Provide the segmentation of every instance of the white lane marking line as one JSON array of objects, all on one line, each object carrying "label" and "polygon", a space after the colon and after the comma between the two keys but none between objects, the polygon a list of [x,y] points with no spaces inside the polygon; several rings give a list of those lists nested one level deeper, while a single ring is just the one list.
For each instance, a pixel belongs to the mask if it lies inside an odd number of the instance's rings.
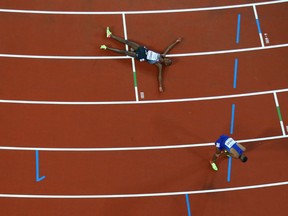
[{"label": "white lane marking line", "polygon": [[[125,56],[60,56],[32,55],[12,54],[0,54],[0,57],[13,58],[22,58],[43,59],[55,59],[76,60],[101,60],[120,59],[130,59],[133,57]],[[281,48],[288,47],[288,43],[284,44],[274,45],[263,47],[256,47],[239,49],[227,50],[216,51],[202,52],[191,53],[175,54],[168,54],[167,57],[180,57],[199,56],[208,55],[225,54],[243,52],[257,51],[264,50]]]},{"label": "white lane marking line", "polygon": [[117,105],[138,104],[145,104],[166,103],[171,103],[188,102],[199,101],[214,100],[225,99],[243,97],[256,96],[269,94],[285,92],[288,92],[288,88],[286,89],[282,89],[267,91],[259,92],[247,93],[230,95],[214,96],[208,97],[190,98],[174,99],[160,100],[156,100],[134,101],[103,101],[93,102],[89,101],[85,102],[72,102],[66,101],[68,102],[62,101],[38,101],[18,100],[10,100],[0,99],[0,103],[4,103],[25,104],[35,104],[56,105]]},{"label": "white lane marking line", "polygon": [[[95,151],[126,151],[153,150],[174,149],[186,148],[201,147],[214,146],[214,143],[201,143],[199,144],[183,144],[164,146],[156,146],[136,147],[125,147],[105,148],[100,148],[102,147],[96,148],[54,148],[34,147],[20,147],[4,146],[0,146],[0,150],[8,150],[29,151],[33,151],[37,150],[42,151],[74,151],[78,152]],[[288,135],[284,135],[280,136],[266,137],[250,139],[242,140],[235,140],[240,143],[245,143],[256,142],[265,141],[288,138]]]},{"label": "white lane marking line", "polygon": [[260,38],[261,46],[263,47],[265,46],[264,43],[262,32],[260,24],[260,19],[259,21],[258,14],[256,8],[256,7],[257,6],[253,5],[253,9],[254,13],[257,26],[258,30],[259,38]]},{"label": "white lane marking line", "polygon": [[230,9],[248,7],[266,5],[274,4],[283,3],[287,2],[288,0],[280,0],[278,1],[273,1],[245,4],[236,5],[222,6],[211,7],[197,8],[183,9],[161,10],[136,11],[115,11],[99,12],[95,12],[73,11],[51,11],[31,10],[27,10],[5,9],[0,9],[0,12],[11,13],[17,13],[38,14],[44,14],[65,15],[112,15],[131,14],[147,14],[168,13],[192,12],[203,11],[217,10]]},{"label": "white lane marking line", "polygon": [[223,192],[236,191],[254,189],[255,189],[280,186],[287,185],[288,181],[283,181],[285,182],[280,182],[264,184],[253,185],[236,187],[227,188],[223,188],[207,190],[199,190],[179,192],[172,192],[156,193],[134,194],[122,194],[100,195],[42,195],[20,194],[0,194],[0,197],[5,198],[36,198],[57,199],[89,199],[110,198],[127,198],[148,197],[170,196],[175,196],[189,194],[197,194],[214,193]]},{"label": "white lane marking line", "polygon": [[[135,95],[135,99],[138,103],[139,99],[138,94],[138,89],[136,77],[136,72],[135,59],[133,58],[131,58],[132,69],[133,81]],[[124,12],[122,15],[123,28],[124,36],[125,41],[126,40],[128,40],[127,28],[126,23],[126,18]],[[125,44],[125,48],[127,52],[129,48],[127,44]]]}]

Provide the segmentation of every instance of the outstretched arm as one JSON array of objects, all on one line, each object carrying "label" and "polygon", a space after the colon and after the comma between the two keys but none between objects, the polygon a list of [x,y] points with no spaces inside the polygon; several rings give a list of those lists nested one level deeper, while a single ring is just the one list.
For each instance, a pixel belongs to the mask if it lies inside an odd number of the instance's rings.
[{"label": "outstretched arm", "polygon": [[178,38],[175,42],[168,46],[162,55],[163,56],[165,57],[168,52],[170,52],[172,48],[176,45],[181,42],[182,39],[180,38]]},{"label": "outstretched arm", "polygon": [[159,92],[164,92],[163,85],[162,73],[162,69],[163,67],[161,63],[157,63],[156,65],[158,69],[158,82]]}]

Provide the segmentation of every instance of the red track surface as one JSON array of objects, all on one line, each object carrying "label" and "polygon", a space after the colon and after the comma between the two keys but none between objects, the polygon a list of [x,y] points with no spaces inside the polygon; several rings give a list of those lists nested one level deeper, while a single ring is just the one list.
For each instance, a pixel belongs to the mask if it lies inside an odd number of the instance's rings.
[{"label": "red track surface", "polygon": [[[4,1],[0,1],[0,9],[34,10],[71,12],[76,11],[108,11],[108,14],[49,14],[17,13],[0,11],[0,120],[1,149],[0,154],[0,215],[45,215],[81,215],[162,216],[189,215],[184,195],[189,194],[191,214],[195,216],[218,215],[278,215],[287,215],[288,173],[287,146],[288,104],[287,46],[274,47],[288,43],[288,2],[255,6],[263,34],[268,35],[269,40],[262,47],[255,20],[255,12],[252,6],[224,9],[169,13],[134,14],[130,11],[165,10],[231,5],[231,1],[218,1],[213,4],[209,1],[168,1],[158,2],[147,0],[144,5],[137,1],[90,1],[86,0],[48,1],[36,4],[33,0],[21,1]],[[99,50],[100,43],[120,48],[124,46],[105,37],[105,26],[110,26],[114,33],[124,37],[126,31],[128,37],[159,52],[179,36],[184,40],[172,51],[175,63],[164,71],[165,93],[157,93],[156,67],[136,61],[137,81],[137,100],[131,62],[129,58],[124,59],[112,53]],[[244,164],[233,159],[231,182],[227,182],[227,160],[223,157],[219,162],[219,172],[213,172],[208,162],[215,150],[212,144],[221,133],[230,134],[231,104],[236,106],[233,137],[237,140],[243,140],[250,161]],[[41,174],[47,177],[39,183],[35,181],[35,149],[39,149]],[[237,88],[233,88],[235,57],[239,61]],[[240,44],[235,43],[238,14],[241,14]],[[108,59],[54,59],[58,56],[67,57],[108,57]],[[287,182],[280,186],[252,188],[246,187],[280,182]],[[28,198],[28,195],[58,196],[63,195],[71,197]],[[236,0],[233,5],[261,2]],[[28,58],[3,55],[35,55]],[[48,102],[69,102],[65,105],[45,103]],[[89,105],[81,105],[77,102],[95,102]],[[277,112],[277,101],[281,112],[281,118]],[[192,144],[183,149],[176,146]],[[112,14],[120,11],[131,12],[122,14]],[[93,151],[78,151],[93,147]],[[182,57],[175,57],[175,54],[187,54]],[[134,150],[120,150],[128,146]],[[225,190],[238,187],[234,192]],[[82,194],[86,198],[74,198]],[[23,105],[16,100],[25,100]],[[221,193],[212,190],[224,189]],[[144,93],[144,98],[140,98],[140,92]],[[145,146],[150,150],[139,150]],[[231,54],[224,51],[234,50]],[[67,148],[64,152],[58,148]],[[109,151],[100,151],[107,147]],[[199,143],[205,146],[194,146]]]}]

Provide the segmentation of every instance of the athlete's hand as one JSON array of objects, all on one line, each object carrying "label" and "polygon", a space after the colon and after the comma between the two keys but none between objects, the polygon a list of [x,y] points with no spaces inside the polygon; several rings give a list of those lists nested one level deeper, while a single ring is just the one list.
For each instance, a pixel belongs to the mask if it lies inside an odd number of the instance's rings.
[{"label": "athlete's hand", "polygon": [[159,92],[161,93],[165,92],[164,91],[163,87],[159,87]]},{"label": "athlete's hand", "polygon": [[182,41],[182,38],[179,38],[175,41],[178,43]]}]

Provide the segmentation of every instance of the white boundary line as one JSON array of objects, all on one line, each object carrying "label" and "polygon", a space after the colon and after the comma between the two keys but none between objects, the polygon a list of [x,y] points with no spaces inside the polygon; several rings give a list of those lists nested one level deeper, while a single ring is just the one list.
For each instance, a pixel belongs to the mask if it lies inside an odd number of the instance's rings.
[{"label": "white boundary line", "polygon": [[266,46],[264,44],[263,37],[260,25],[260,20],[259,22],[258,14],[256,8],[255,4],[254,6],[253,4],[253,9],[254,13],[257,26],[259,36],[261,44],[262,47]]},{"label": "white boundary line", "polygon": [[[19,58],[40,59],[54,59],[75,60],[102,60],[121,59],[131,59],[131,57],[127,56],[58,56],[38,55],[31,55],[11,54],[0,54],[0,57],[13,58]],[[203,52],[188,53],[178,54],[168,54],[167,57],[182,57],[197,56],[210,55],[225,54],[242,52],[246,52],[264,50],[280,48],[288,47],[288,43],[284,43],[286,44],[281,44],[262,47],[255,47],[238,49],[228,50],[213,51]]]},{"label": "white boundary line", "polygon": [[112,105],[110,104],[114,105],[145,104],[166,103],[172,103],[200,101],[211,100],[225,99],[242,97],[255,96],[270,94],[285,92],[288,92],[288,88],[284,89],[282,89],[267,91],[259,92],[247,93],[230,95],[214,96],[209,97],[189,98],[178,99],[156,100],[152,100],[130,101],[115,101],[89,102],[72,102],[66,101],[68,102],[62,101],[38,101],[18,100],[10,100],[0,99],[0,103],[9,103],[20,104],[24,104],[55,105]]},{"label": "white boundary line", "polygon": [[190,191],[172,192],[156,193],[134,194],[122,194],[100,195],[42,195],[20,194],[0,194],[0,198],[33,198],[54,199],[89,199],[110,198],[131,198],[150,197],[171,196],[176,196],[190,194],[190,195],[197,194],[213,193],[224,192],[235,191],[244,190],[255,189],[271,187],[281,186],[288,185],[288,181],[283,181],[285,182],[280,182],[263,184],[235,187],[227,188],[223,188],[207,190],[198,190]]},{"label": "white boundary line", "polygon": [[217,10],[230,9],[248,7],[249,7],[274,4],[283,3],[287,2],[288,0],[280,0],[276,1],[272,1],[255,3],[245,4],[236,5],[222,6],[211,7],[197,8],[183,9],[165,10],[161,10],[139,11],[118,11],[96,12],[74,11],[49,11],[31,10],[27,10],[5,9],[0,9],[0,14],[1,12],[6,13],[14,13],[35,14],[42,14],[63,15],[120,15],[124,13],[127,14],[149,14],[170,13],[176,13],[191,12],[204,11]]},{"label": "white boundary line", "polygon": [[[139,100],[138,93],[138,86],[135,84],[137,84],[136,75],[136,70],[135,59],[133,58],[131,58],[132,69],[133,81],[135,95],[135,99],[138,103]],[[128,35],[127,31],[126,22],[125,14],[123,12],[122,16],[123,26],[124,36],[125,40],[128,40]],[[128,51],[128,49],[129,49],[127,44],[125,44],[126,51]]]},{"label": "white boundary line", "polygon": [[[156,150],[175,149],[186,148],[201,147],[214,146],[214,143],[201,143],[199,144],[189,144],[162,146],[156,146],[136,147],[126,147],[106,148],[54,148],[34,147],[20,147],[4,146],[0,146],[0,150],[6,150],[27,151],[36,151],[34,150],[43,151],[66,151],[64,152],[73,151],[77,152],[106,151],[129,151],[150,150]],[[236,140],[237,142],[242,143],[265,141],[288,138],[288,135],[283,135],[281,136],[266,137],[243,140]]]}]

